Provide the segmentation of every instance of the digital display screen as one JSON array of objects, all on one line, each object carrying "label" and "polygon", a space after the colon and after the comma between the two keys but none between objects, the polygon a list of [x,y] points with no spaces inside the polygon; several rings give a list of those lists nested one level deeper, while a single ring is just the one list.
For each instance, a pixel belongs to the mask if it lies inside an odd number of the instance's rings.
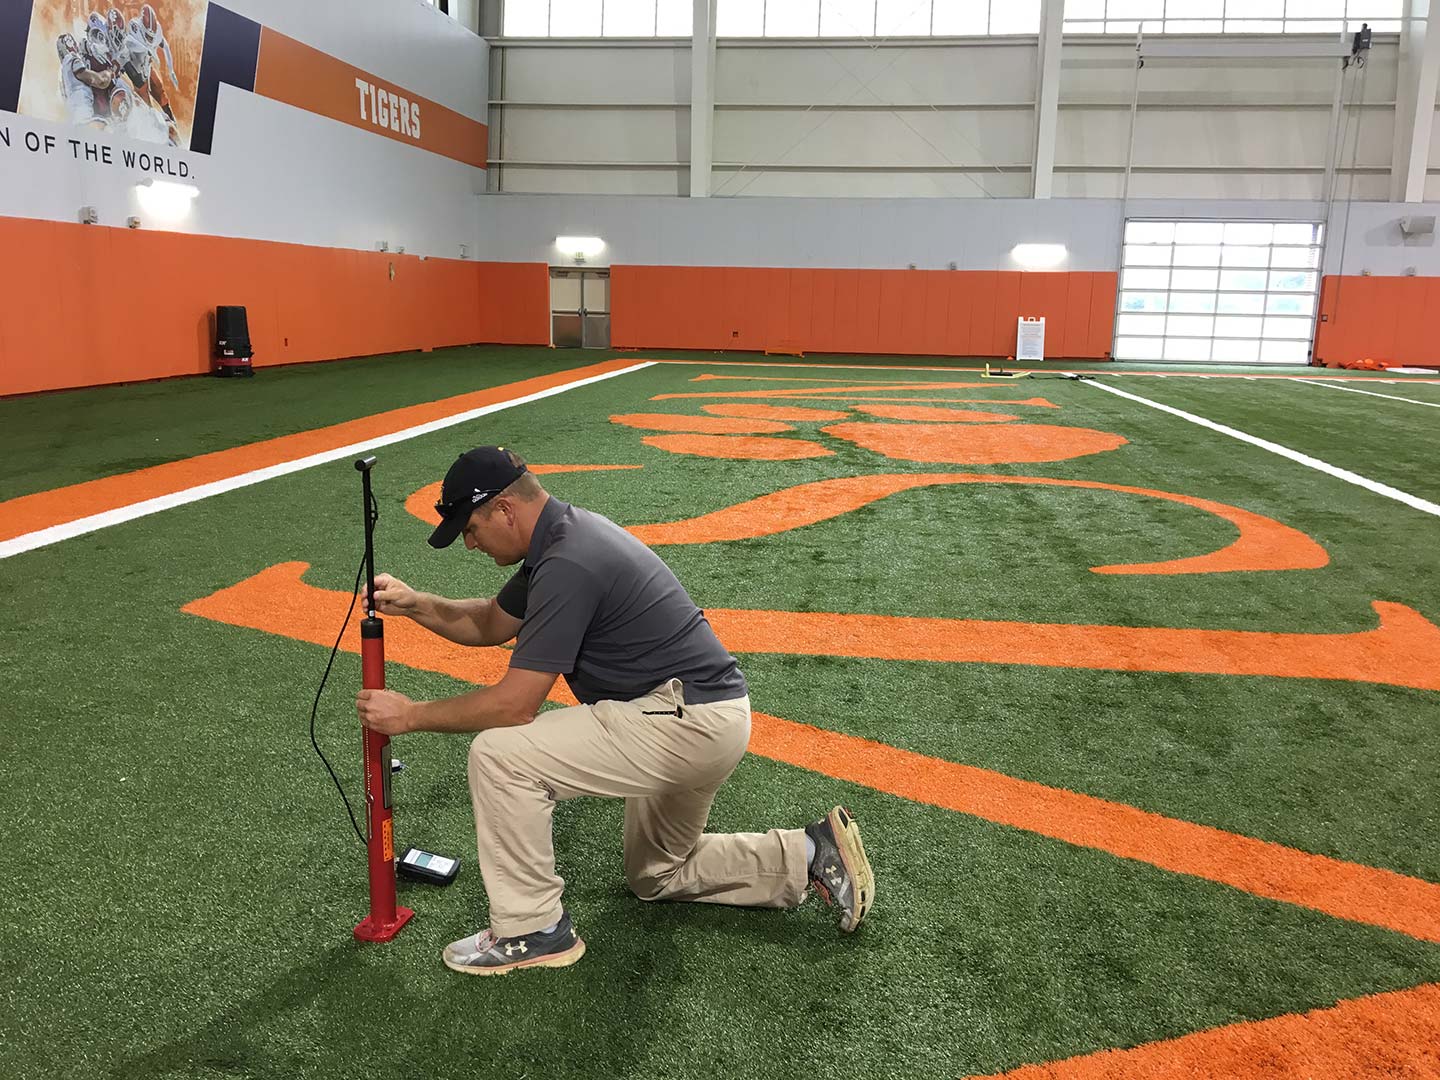
[{"label": "digital display screen", "polygon": [[417,849],[413,849],[404,856],[404,862],[420,868],[428,869],[441,874],[448,874],[454,865],[454,860],[449,858],[421,851]]}]

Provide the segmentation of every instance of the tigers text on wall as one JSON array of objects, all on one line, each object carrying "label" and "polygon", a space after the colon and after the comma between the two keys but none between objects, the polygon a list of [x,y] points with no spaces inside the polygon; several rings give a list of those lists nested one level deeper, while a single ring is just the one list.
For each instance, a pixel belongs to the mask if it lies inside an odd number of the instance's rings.
[{"label": "tigers text on wall", "polygon": [[360,118],[383,128],[388,126],[390,130],[419,140],[421,136],[421,110],[420,105],[382,87],[378,88],[364,79],[357,77],[355,83],[359,96]]}]

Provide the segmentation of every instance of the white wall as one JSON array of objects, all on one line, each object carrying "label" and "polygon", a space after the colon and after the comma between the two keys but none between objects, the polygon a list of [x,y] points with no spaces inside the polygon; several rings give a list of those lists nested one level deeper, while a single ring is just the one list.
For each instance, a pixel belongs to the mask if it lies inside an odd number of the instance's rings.
[{"label": "white wall", "polygon": [[[0,127],[10,129],[12,148],[0,147],[0,215],[75,222],[80,206],[96,206],[102,225],[121,225],[132,214],[154,227],[139,203],[134,186],[143,176],[126,168],[74,161],[65,140],[80,137],[109,146],[118,160],[121,148],[154,152],[187,168],[201,193],[187,221],[169,230],[372,250],[380,239],[413,253],[458,257],[461,242],[478,258],[472,203],[485,184],[483,170],[224,85],[220,88],[213,151],[208,156],[84,132],[70,126],[0,113]],[[227,6],[245,16],[478,121],[486,119],[487,43],[422,0],[228,0]],[[23,151],[25,132],[54,136],[59,149],[48,156]]]},{"label": "white wall", "polygon": [[[835,199],[807,198],[683,199],[656,197],[544,196],[510,194],[478,199],[478,230],[487,259],[565,264],[572,261],[553,246],[557,235],[599,235],[608,247],[592,264],[826,267],[945,269],[952,260],[959,269],[1016,269],[1009,251],[1020,242],[1064,243],[1070,252],[1062,269],[1094,271],[1118,268],[1122,216],[1324,221],[1327,207],[1320,202],[1239,200],[1132,200],[1126,205],[1109,199]],[[1332,238],[1326,249],[1326,273],[1340,273],[1343,237],[1345,274],[1403,275],[1411,266],[1422,276],[1440,276],[1440,253],[1431,237],[1406,242],[1397,224],[1402,216],[1440,214],[1440,204],[1356,203],[1349,208],[1337,203],[1331,217]]]}]

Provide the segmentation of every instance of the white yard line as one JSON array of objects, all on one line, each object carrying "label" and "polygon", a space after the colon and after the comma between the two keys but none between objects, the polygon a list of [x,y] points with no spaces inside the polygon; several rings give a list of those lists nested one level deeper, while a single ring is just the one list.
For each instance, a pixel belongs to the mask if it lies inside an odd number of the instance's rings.
[{"label": "white yard line", "polygon": [[653,361],[641,361],[630,367],[564,384],[511,400],[480,407],[374,438],[175,492],[22,535],[0,543],[0,560],[32,550],[153,514],[384,446],[402,442],[517,406],[531,403],[572,390],[653,366]]},{"label": "white yard line", "polygon": [[1340,391],[1353,393],[1429,407],[1440,408],[1440,403],[1422,401],[1390,394],[1377,393],[1372,391],[1360,390],[1352,387],[1337,385],[1333,383],[1307,379],[1293,380],[1309,385],[1322,387]]},{"label": "white yard line", "polygon": [[1421,498],[1283,446],[1191,413],[1125,391],[1097,380],[1085,380],[1082,384],[1134,401],[1270,452],[1436,517],[1440,517],[1440,505]]}]

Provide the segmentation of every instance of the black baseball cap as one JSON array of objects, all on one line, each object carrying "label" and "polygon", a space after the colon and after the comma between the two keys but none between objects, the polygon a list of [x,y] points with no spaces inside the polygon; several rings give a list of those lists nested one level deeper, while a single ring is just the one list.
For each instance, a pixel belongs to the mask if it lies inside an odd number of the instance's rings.
[{"label": "black baseball cap", "polygon": [[461,454],[450,468],[443,481],[440,500],[434,506],[442,521],[429,538],[429,544],[438,550],[447,547],[464,531],[473,510],[491,500],[528,470],[523,463],[517,464],[505,448],[496,446],[482,446]]}]

